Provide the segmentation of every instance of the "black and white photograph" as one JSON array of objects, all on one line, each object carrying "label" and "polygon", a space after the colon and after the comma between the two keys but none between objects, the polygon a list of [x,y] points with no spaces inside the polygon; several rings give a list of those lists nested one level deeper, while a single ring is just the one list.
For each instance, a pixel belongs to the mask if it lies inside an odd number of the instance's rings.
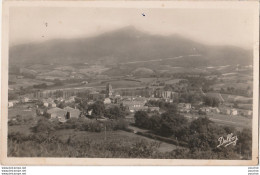
[{"label": "black and white photograph", "polygon": [[[120,161],[133,161],[128,164],[146,164],[145,160],[160,161],[172,165],[187,160],[196,164],[213,165],[215,160],[236,165],[258,164],[258,93],[259,41],[258,37],[259,13],[256,1],[228,4],[224,2],[217,5],[198,3],[182,3],[162,1],[148,2],[101,2],[97,1],[62,5],[39,3],[35,6],[33,2],[27,4],[11,2],[6,10],[4,43],[6,47],[2,65],[2,86],[8,88],[1,93],[6,103],[2,100],[2,116],[6,140],[2,149],[7,159],[19,158],[21,165],[24,158],[34,160],[33,158],[64,158],[69,163],[71,157],[76,165],[79,158],[87,158],[89,164],[95,164],[90,160],[116,160],[120,166]],[[40,159],[36,159],[30,164],[45,163]],[[218,161],[219,166],[225,164]],[[62,161],[57,163],[62,165]]]}]

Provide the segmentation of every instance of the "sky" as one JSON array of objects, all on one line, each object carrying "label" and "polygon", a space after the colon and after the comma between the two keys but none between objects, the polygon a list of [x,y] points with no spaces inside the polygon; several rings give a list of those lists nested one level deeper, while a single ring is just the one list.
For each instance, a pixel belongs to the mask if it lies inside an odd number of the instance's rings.
[{"label": "sky", "polygon": [[252,17],[252,11],[245,9],[176,9],[169,9],[155,8],[151,9],[131,8],[106,8],[84,7],[11,7],[9,21],[9,41],[11,46],[31,42],[40,42],[52,39],[63,38],[74,38],[95,36],[108,31],[112,31],[127,26],[133,26],[138,30],[147,32],[151,34],[168,35],[178,34],[202,43],[214,45],[232,45],[247,48],[251,48],[253,41],[253,33],[254,21]]}]

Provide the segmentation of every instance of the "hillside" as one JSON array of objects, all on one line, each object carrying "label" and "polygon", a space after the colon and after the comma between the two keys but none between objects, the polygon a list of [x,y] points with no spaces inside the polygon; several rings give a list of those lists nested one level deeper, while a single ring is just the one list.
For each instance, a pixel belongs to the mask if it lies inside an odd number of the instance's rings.
[{"label": "hillside", "polygon": [[139,31],[132,27],[128,27],[106,33],[90,38],[64,39],[60,39],[52,40],[40,43],[31,43],[13,46],[9,49],[10,60],[10,64],[40,64],[53,63],[64,64],[91,63],[89,64],[98,63],[109,65],[120,64],[137,64],[141,66],[146,65],[145,66],[162,64],[188,67],[193,66],[222,65],[234,65],[238,64],[243,65],[247,65],[252,64],[253,61],[251,52],[240,48],[228,46],[210,46],[195,42],[177,35],[167,36],[152,35]]}]

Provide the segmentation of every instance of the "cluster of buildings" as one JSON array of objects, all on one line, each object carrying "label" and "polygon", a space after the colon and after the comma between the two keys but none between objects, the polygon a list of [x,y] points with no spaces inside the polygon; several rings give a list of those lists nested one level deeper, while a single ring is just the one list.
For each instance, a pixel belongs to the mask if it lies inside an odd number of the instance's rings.
[{"label": "cluster of buildings", "polygon": [[[61,122],[65,122],[71,118],[78,118],[81,114],[80,110],[69,107],[68,106],[62,109],[57,107],[57,104],[61,102],[68,103],[74,103],[76,98],[77,93],[86,92],[84,97],[88,98],[88,104],[92,104],[96,101],[103,101],[106,106],[113,105],[118,105],[120,104],[127,108],[131,112],[133,113],[137,111],[159,111],[159,107],[150,107],[145,104],[150,100],[163,100],[167,102],[172,102],[174,98],[178,98],[178,93],[170,90],[166,90],[162,88],[147,88],[135,89],[127,88],[123,89],[113,90],[112,85],[108,82],[104,91],[99,92],[89,89],[75,89],[53,90],[48,90],[34,93],[34,99],[37,99],[41,101],[43,106],[48,109],[46,113],[50,116],[50,119],[57,119]],[[240,115],[247,116],[252,116],[252,111],[248,110],[243,110],[232,108],[225,108],[209,107],[200,105],[199,110],[206,113],[211,113],[222,114],[232,116]],[[189,113],[195,109],[190,103],[178,103],[178,110],[183,113]],[[8,102],[8,107],[13,107],[17,103],[26,103],[32,101],[27,97],[22,97],[19,101],[15,100]],[[224,100],[220,93],[208,93],[206,94],[202,92],[203,95],[219,99],[220,103],[224,103]],[[88,111],[88,115],[91,115],[92,111]],[[87,84],[87,81],[82,83]]]},{"label": "cluster of buildings", "polygon": [[199,109],[201,110],[200,111],[207,113],[211,113],[220,114],[231,116],[235,116],[239,115],[248,117],[252,116],[252,110],[246,110],[233,108],[221,107],[220,108],[214,107],[203,107]]},{"label": "cluster of buildings", "polygon": [[75,118],[79,118],[81,114],[81,111],[77,109],[72,108],[67,106],[68,107],[63,108],[63,109],[56,107],[52,108],[46,111],[47,115],[49,115],[50,119],[50,120],[54,120],[56,119],[61,122],[63,123],[67,121],[68,119]]},{"label": "cluster of buildings", "polygon": [[190,103],[179,103],[178,106],[178,108],[180,112],[189,113],[191,111],[192,107]]}]

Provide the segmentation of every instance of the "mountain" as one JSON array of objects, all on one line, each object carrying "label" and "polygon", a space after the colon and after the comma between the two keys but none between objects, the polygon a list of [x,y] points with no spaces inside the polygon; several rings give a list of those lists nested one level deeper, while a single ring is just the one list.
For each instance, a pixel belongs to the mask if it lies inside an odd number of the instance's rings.
[{"label": "mountain", "polygon": [[249,65],[253,63],[252,54],[253,52],[236,47],[228,46],[211,46],[199,43],[183,37],[179,35],[163,36],[157,35],[153,35],[137,30],[133,27],[126,27],[121,29],[106,33],[96,36],[87,38],[65,39],[57,39],[39,43],[31,43],[12,46],[9,51],[11,65],[18,64],[37,64],[56,63],[60,64],[95,63],[99,63],[109,65],[124,64],[145,66],[149,65],[154,66],[161,64],[176,66],[182,66],[187,67],[191,66],[224,65]]}]

